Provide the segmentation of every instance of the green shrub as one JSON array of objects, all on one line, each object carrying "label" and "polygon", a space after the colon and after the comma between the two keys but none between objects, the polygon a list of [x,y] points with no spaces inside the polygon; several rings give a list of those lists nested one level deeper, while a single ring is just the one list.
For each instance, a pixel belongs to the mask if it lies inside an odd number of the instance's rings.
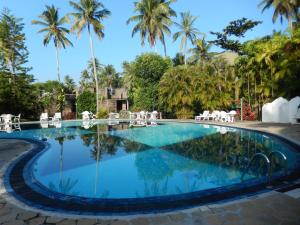
[{"label": "green shrub", "polygon": [[98,112],[96,117],[98,118],[96,119],[104,119],[108,117],[108,111],[104,109],[100,109],[99,112]]},{"label": "green shrub", "polygon": [[77,97],[76,101],[77,105],[77,112],[80,117],[82,115],[80,114],[84,111],[87,111],[95,113],[96,111],[96,94],[88,91],[85,91]]}]

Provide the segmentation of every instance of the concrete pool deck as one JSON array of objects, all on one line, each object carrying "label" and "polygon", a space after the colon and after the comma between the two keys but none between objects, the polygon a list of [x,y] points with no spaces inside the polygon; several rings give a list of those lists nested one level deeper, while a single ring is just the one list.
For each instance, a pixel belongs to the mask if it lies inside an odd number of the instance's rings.
[{"label": "concrete pool deck", "polygon": [[[170,224],[178,225],[182,224],[225,225],[233,225],[237,224],[242,225],[300,225],[300,188],[296,188],[293,190],[283,193],[275,191],[271,191],[261,194],[243,198],[241,199],[218,204],[210,204],[185,210],[180,210],[169,213],[130,216],[122,217],[97,217],[89,218],[85,217],[59,214],[51,212],[43,212],[25,205],[17,201],[6,193],[2,183],[3,179],[3,173],[8,163],[16,157],[31,148],[31,144],[25,141],[4,139],[0,141],[0,225],[6,225],[10,224],[15,225],[23,224],[34,225],[50,225],[54,224],[67,225],[89,225],[149,225]],[[268,124],[257,122],[237,122],[232,124],[224,123],[224,125],[230,125],[239,127],[264,131],[282,136],[295,142],[300,144],[300,125],[280,124]],[[205,121],[205,123],[212,124],[212,122]],[[188,119],[187,122],[192,122]],[[298,185],[300,187],[300,180]]]}]

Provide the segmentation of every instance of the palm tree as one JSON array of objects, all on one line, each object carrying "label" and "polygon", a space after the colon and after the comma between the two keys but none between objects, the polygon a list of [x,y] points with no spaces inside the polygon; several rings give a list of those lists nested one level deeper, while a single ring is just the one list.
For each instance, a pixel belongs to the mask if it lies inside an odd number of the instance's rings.
[{"label": "palm tree", "polygon": [[64,85],[66,90],[68,94],[71,94],[75,92],[75,90],[76,86],[74,80],[68,75],[67,74],[64,78]]},{"label": "palm tree", "polygon": [[67,21],[67,17],[65,16],[61,18],[59,18],[58,8],[56,8],[52,5],[53,6],[46,6],[46,9],[42,14],[38,16],[41,20],[34,20],[33,19],[32,24],[36,24],[45,27],[38,31],[38,33],[46,33],[46,34],[43,41],[43,43],[46,47],[52,39],[53,40],[56,50],[57,70],[58,80],[60,83],[60,76],[59,55],[59,50],[61,47],[66,48],[66,46],[72,45],[71,41],[66,37],[69,33],[69,30],[63,26]]},{"label": "palm tree", "polygon": [[93,46],[93,42],[91,34],[91,30],[93,27],[94,32],[100,40],[104,37],[104,25],[102,24],[102,20],[107,17],[112,13],[105,8],[103,4],[96,0],[80,0],[78,4],[72,1],[69,2],[76,12],[70,13],[75,19],[74,23],[70,31],[77,31],[77,35],[80,36],[84,28],[87,28],[89,37],[91,56],[92,57],[94,77],[96,85],[96,96],[97,114],[99,111],[99,88],[98,84],[97,71]]},{"label": "palm tree", "polygon": [[156,48],[156,40],[159,39],[162,43],[164,47],[165,56],[166,54],[165,34],[170,35],[171,33],[169,28],[173,23],[170,17],[176,16],[176,12],[169,6],[177,0],[141,0],[141,2],[134,2],[134,12],[139,14],[129,18],[127,21],[127,25],[132,22],[137,22],[132,31],[132,37],[138,32],[140,32],[141,41],[142,47],[145,42],[146,37],[152,49],[152,47]]},{"label": "palm tree", "polygon": [[195,20],[196,22],[197,17],[191,15],[189,11],[188,12],[184,12],[180,13],[181,18],[181,22],[179,23],[175,23],[175,24],[179,29],[180,30],[173,35],[173,40],[175,41],[181,36],[182,36],[180,48],[181,52],[183,48],[183,51],[185,64],[185,66],[187,62],[186,58],[186,54],[187,42],[189,39],[193,45],[194,43],[194,42],[197,38],[197,37],[200,33],[200,31],[196,28],[194,26]]},{"label": "palm tree", "polygon": [[204,37],[203,39],[198,39],[194,41],[195,47],[190,49],[189,50],[188,52],[192,53],[192,54],[191,58],[193,63],[198,63],[204,60],[208,60],[210,57],[209,52],[208,52],[212,44],[205,41]]},{"label": "palm tree", "polygon": [[299,22],[298,11],[300,5],[299,0],[262,0],[262,1],[259,5],[259,6],[263,6],[262,12],[264,12],[264,11],[272,6],[273,6],[275,10],[274,9],[273,18],[272,17],[273,24],[277,19],[279,15],[280,17],[281,23],[282,21],[284,16],[288,21],[290,30],[291,29],[293,28],[292,22],[294,18],[295,19]]}]

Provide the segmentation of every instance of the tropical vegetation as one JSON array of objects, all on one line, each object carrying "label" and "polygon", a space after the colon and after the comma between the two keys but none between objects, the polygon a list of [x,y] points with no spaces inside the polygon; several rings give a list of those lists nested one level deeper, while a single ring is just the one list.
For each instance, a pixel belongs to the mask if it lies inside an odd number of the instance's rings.
[{"label": "tropical vegetation", "polygon": [[[127,88],[130,104],[130,110],[159,110],[164,117],[177,118],[190,118],[205,109],[240,110],[241,99],[247,112],[240,112],[244,118],[253,119],[260,119],[263,104],[273,100],[279,96],[290,98],[300,94],[300,44],[299,1],[291,0],[262,0],[260,6],[263,11],[269,8],[274,9],[273,22],[278,18],[288,20],[290,28],[283,32],[277,32],[252,40],[243,41],[246,33],[258,27],[262,22],[243,18],[232,21],[221,31],[210,31],[213,37],[209,40],[196,25],[197,18],[188,11],[179,13],[179,21],[175,18],[177,14],[173,8],[176,0],[140,0],[133,4],[134,15],[126,21],[130,24],[134,23],[132,30],[132,37],[139,32],[142,46],[147,43],[156,50],[157,42],[161,42],[164,47],[164,56],[154,53],[143,53],[131,61],[124,61],[123,66],[123,72],[119,73],[112,65],[103,65],[100,60],[95,57],[92,36],[93,31],[99,39],[105,38],[103,21],[112,13],[98,0],[78,0],[78,2],[70,1],[70,6],[73,11],[65,16],[60,16],[58,8],[54,6],[49,6],[38,16],[39,20],[32,20],[33,24],[42,26],[38,33],[44,33],[43,45],[48,45],[52,40],[57,53],[57,80],[42,82],[35,82],[34,76],[27,65],[29,53],[25,43],[24,24],[21,19],[16,17],[7,9],[2,10],[0,17],[0,113],[10,113],[17,114],[22,112],[22,118],[33,119],[37,118],[40,112],[54,108],[61,111],[67,106],[67,96],[76,96],[77,112],[85,110],[97,112],[99,116],[104,116],[108,113],[100,106],[103,99],[99,93],[99,88],[107,88],[112,89],[122,87]],[[71,75],[66,75],[62,80],[60,72],[59,49],[72,45],[69,36],[74,31],[79,37],[86,28],[88,34],[91,54],[86,67],[81,73],[80,82],[76,85]],[[166,45],[167,36],[172,36],[174,41],[181,39],[180,47],[173,59],[167,56]],[[220,48],[225,52],[211,52],[213,46]],[[176,30],[172,35],[173,23]]]}]

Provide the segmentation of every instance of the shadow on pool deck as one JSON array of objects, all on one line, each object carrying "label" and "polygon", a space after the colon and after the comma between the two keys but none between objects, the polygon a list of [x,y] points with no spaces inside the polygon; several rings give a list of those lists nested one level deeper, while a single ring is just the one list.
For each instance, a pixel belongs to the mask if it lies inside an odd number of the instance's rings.
[{"label": "shadow on pool deck", "polygon": [[[23,209],[10,202],[11,197],[7,196],[3,188],[0,185],[0,225],[11,224],[17,225],[22,224],[35,224],[40,225],[62,224],[79,225],[83,224],[98,225],[148,225],[170,224],[179,225],[186,224],[190,225],[194,224],[213,225],[233,225],[237,224],[244,225],[300,225],[300,189],[293,192],[297,193],[292,198],[286,194],[273,191],[259,196],[254,196],[247,198],[224,204],[217,204],[198,207],[192,209],[173,212],[173,213],[124,217],[111,217],[85,218],[80,218],[80,216],[65,216],[52,213],[40,212],[28,208]],[[270,132],[276,134],[292,139],[300,143],[300,125],[276,124],[268,124],[256,122],[238,122],[233,124],[225,124],[229,125]],[[17,155],[25,151],[32,145],[23,141],[18,141],[17,145],[13,140],[0,140],[0,169],[6,163],[13,159]],[[0,175],[0,181],[2,181],[2,173]]]}]

